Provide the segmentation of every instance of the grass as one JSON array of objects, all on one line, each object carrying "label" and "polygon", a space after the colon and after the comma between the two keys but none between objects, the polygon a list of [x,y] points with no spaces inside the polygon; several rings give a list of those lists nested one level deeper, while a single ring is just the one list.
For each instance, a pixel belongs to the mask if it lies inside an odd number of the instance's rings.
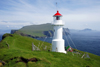
[{"label": "grass", "polygon": [[[38,43],[43,43],[43,42],[32,38],[20,36],[21,35],[12,34],[14,35],[10,34],[5,34],[6,38],[3,39],[0,43],[0,60],[4,61],[6,64],[2,67],[99,67],[100,65],[100,56],[99,56],[86,52],[81,51],[77,50],[81,53],[80,55],[76,54],[72,55],[72,53],[70,52],[66,53],[68,54],[53,52],[49,52],[47,51],[51,49],[51,44],[46,42],[45,41],[43,45],[42,45]],[[20,57],[22,57],[26,59],[35,58],[39,59],[37,60],[39,61],[35,62],[29,61],[28,63],[22,62],[15,63],[17,62],[15,61],[20,61]],[[32,51],[32,41],[36,46],[41,45],[41,47],[39,47],[40,51]],[[84,53],[88,53],[90,57],[91,58],[81,58],[81,57]],[[45,50],[42,48],[44,47],[47,46],[47,49]],[[9,45],[9,49],[6,44],[8,43]]]},{"label": "grass", "polygon": [[34,36],[46,36],[42,33],[45,31],[53,30],[53,26],[49,23],[46,24],[36,25],[25,26],[17,31],[16,33],[20,33],[27,34]]}]

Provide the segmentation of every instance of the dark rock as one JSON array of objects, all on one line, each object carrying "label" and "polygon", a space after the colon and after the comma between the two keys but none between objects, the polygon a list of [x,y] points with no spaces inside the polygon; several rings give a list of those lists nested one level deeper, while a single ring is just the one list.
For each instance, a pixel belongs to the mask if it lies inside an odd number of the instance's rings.
[{"label": "dark rock", "polygon": [[89,67],[91,66],[87,66],[85,67]]},{"label": "dark rock", "polygon": [[13,58],[9,59],[12,60],[13,60]]},{"label": "dark rock", "polygon": [[17,31],[19,30],[11,30],[11,34],[13,34]]},{"label": "dark rock", "polygon": [[26,63],[28,63],[28,59],[21,57],[20,56],[21,61],[22,61]]},{"label": "dark rock", "polygon": [[47,36],[48,37],[53,37],[54,32],[51,30],[47,31],[43,31],[43,34]]},{"label": "dark rock", "polygon": [[39,60],[36,58],[32,58],[27,61],[37,62]]},{"label": "dark rock", "polygon": [[13,36],[12,34],[7,34],[9,33],[5,34],[2,36],[2,40],[8,36],[14,37]]},{"label": "dark rock", "polygon": [[6,64],[3,60],[2,63],[4,66]]},{"label": "dark rock", "polygon": [[27,64],[29,61],[34,62],[36,62],[40,60],[36,58],[27,59],[22,57],[21,56],[19,61],[16,61],[16,63],[21,62],[23,62]]},{"label": "dark rock", "polygon": [[50,52],[50,50],[47,51]]},{"label": "dark rock", "polygon": [[0,64],[1,62],[3,66],[4,65],[6,64],[4,61],[0,60]]}]

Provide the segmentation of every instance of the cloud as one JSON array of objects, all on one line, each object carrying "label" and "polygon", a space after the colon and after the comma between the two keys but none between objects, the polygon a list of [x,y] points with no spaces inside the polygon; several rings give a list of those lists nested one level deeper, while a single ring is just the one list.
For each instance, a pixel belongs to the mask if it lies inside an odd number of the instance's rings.
[{"label": "cloud", "polygon": [[[3,0],[3,1],[1,0],[0,3],[0,20],[4,22],[0,22],[0,26],[3,25],[7,26],[8,24],[9,26],[9,28],[13,28],[13,25],[15,29],[15,25],[16,26],[20,28],[21,26],[34,24],[51,23],[53,21],[53,17],[52,17],[56,12],[56,7],[55,3],[58,2],[58,5],[57,6],[59,11],[63,16],[63,18],[62,18],[66,25],[64,26],[67,27],[77,29],[82,29],[86,27],[83,25],[88,24],[88,25],[90,28],[95,29],[95,27],[91,26],[94,24],[95,22],[95,26],[99,26],[98,24],[100,21],[99,17],[100,15],[100,1],[98,0]],[[96,29],[100,28],[99,27],[97,28]],[[90,26],[89,25],[92,25]]]},{"label": "cloud", "polygon": [[32,25],[32,21],[31,23],[29,22],[23,22],[25,21],[18,23],[20,22],[16,22],[12,21],[13,22],[9,21],[10,22],[6,21],[0,21],[0,28],[3,29],[19,29],[23,27],[23,26]]}]

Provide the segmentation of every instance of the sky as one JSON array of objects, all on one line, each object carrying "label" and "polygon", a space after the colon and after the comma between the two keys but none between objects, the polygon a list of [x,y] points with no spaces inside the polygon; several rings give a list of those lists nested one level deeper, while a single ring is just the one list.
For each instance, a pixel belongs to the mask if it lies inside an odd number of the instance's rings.
[{"label": "sky", "polygon": [[[100,0],[0,0],[0,29],[6,30],[7,29],[19,29],[23,27],[23,26],[30,25],[34,25],[48,23],[53,23],[53,16],[57,11],[58,9],[59,11],[63,16],[62,19],[65,24],[64,28],[74,29],[83,30],[81,29],[89,28],[95,30],[99,30],[100,32]],[[57,5],[56,7],[56,3],[57,1]]]}]

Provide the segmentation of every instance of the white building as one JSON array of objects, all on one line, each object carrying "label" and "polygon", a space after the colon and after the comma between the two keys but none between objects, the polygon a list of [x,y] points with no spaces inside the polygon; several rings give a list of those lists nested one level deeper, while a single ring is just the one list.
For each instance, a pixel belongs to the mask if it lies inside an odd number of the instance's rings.
[{"label": "white building", "polygon": [[65,44],[64,46],[65,42],[62,37],[63,37],[63,31],[62,27],[64,24],[61,19],[62,16],[59,12],[58,10],[57,12],[54,16],[53,14],[54,20],[53,24],[54,28],[54,34],[52,42],[52,51],[57,52],[66,53],[65,48]]}]

